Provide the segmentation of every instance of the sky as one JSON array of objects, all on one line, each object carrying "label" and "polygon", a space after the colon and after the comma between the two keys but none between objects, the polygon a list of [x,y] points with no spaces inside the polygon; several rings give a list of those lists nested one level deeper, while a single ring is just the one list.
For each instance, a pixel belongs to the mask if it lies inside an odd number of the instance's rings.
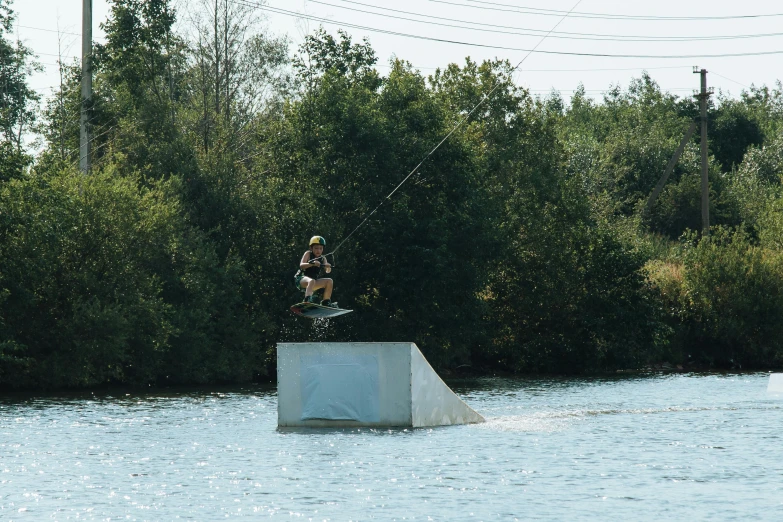
[{"label": "sky", "polygon": [[[409,61],[425,75],[452,62],[461,63],[468,56],[477,61],[500,58],[519,66],[515,76],[517,83],[542,96],[556,88],[566,99],[581,84],[595,98],[615,84],[625,87],[645,69],[662,88],[680,96],[691,96],[699,86],[699,76],[692,73],[694,65],[708,70],[708,85],[733,97],[752,84],[773,86],[783,75],[783,2],[770,0],[746,0],[742,2],[719,0],[659,0],[654,2],[631,0],[387,0],[265,0],[231,0],[258,6],[266,18],[267,29],[277,35],[287,35],[294,52],[307,34],[322,26],[333,35],[341,27],[357,42],[366,36],[378,55],[380,72],[388,71],[389,60],[395,57]],[[36,52],[46,71],[32,77],[31,86],[45,96],[58,84],[57,55],[80,57],[81,0],[15,0],[12,6],[17,15],[15,31],[19,38]],[[93,32],[95,41],[104,40],[100,25],[110,13],[108,0],[93,0]],[[194,1],[174,0],[183,16]],[[781,53],[752,56],[716,56],[730,54],[777,52]],[[636,57],[588,56],[592,55],[632,55]]]}]

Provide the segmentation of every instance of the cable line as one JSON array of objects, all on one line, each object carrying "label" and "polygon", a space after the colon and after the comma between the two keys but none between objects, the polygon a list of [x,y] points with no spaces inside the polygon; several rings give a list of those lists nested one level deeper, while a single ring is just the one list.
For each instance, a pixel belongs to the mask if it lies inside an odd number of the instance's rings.
[{"label": "cable line", "polygon": [[[611,92],[613,88],[599,89],[559,89],[554,87],[550,89],[524,89],[530,92],[537,93],[550,93],[554,92],[559,93],[574,93],[580,91],[589,94],[599,94]],[[672,88],[662,88],[660,89],[662,93],[682,92],[690,92],[694,90],[692,87],[676,87]],[[710,74],[714,71],[710,70]]]},{"label": "cable line", "polygon": [[[645,15],[628,15],[604,13],[575,12],[568,15],[572,18],[583,18],[638,21],[701,21],[747,19],[782,17],[783,13],[776,13],[744,15],[710,16],[667,16]],[[470,8],[507,12],[512,12],[544,16],[562,16],[565,11],[559,10],[517,6],[510,4],[500,3],[483,0],[465,0],[470,4],[441,0],[429,0],[430,2]],[[483,4],[481,5],[469,5],[471,4]],[[490,6],[492,7],[483,7],[482,5]]]},{"label": "cable line", "polygon": [[[542,36],[534,33],[545,33],[545,30],[477,22],[406,11],[373,5],[351,0],[336,0],[343,3],[373,8],[379,10],[437,20],[487,27],[487,28],[472,27],[436,22],[381,13],[346,6],[338,5],[323,0],[309,0],[309,2],[326,6],[395,19],[439,26],[456,28],[476,31],[527,36]],[[783,36],[783,32],[733,35],[693,36],[648,36],[566,32],[554,32],[548,38],[599,41],[657,42],[683,42],[706,41],[761,38]],[[512,31],[499,30],[497,29],[509,29]]]},{"label": "cable line", "polygon": [[[424,162],[433,154],[463,125],[478,108],[485,103],[498,88],[502,84],[499,80],[490,90],[450,131],[442,140],[435,145],[396,187],[368,214],[364,218],[331,252],[324,255],[334,255],[337,250],[360,228],[364,225],[371,216],[375,214],[386,201],[390,200],[393,195],[416,173]],[[511,69],[511,73],[517,70],[527,59],[568,16],[567,12],[547,34],[543,36],[535,46]],[[583,0],[578,0],[571,10],[572,12]]]},{"label": "cable line", "polygon": [[79,56],[75,55],[62,55],[49,53],[37,52],[37,51],[33,53],[36,55],[48,56],[60,58],[79,58]]},{"label": "cable line", "polygon": [[[638,67],[626,68],[589,68],[567,69],[529,69],[525,68],[520,70],[526,72],[600,72],[623,71],[643,71],[654,70],[677,69],[692,69],[693,65],[681,65],[677,66]],[[423,70],[445,70],[446,67],[418,66],[414,64],[410,64],[414,69]],[[383,64],[377,64],[374,66],[391,69],[393,65]]]},{"label": "cable line", "polygon": [[277,14],[319,22],[330,25],[334,25],[396,36],[443,43],[520,52],[533,52],[543,54],[591,57],[612,58],[670,59],[703,58],[721,58],[776,55],[783,54],[783,50],[749,52],[708,54],[655,55],[643,54],[617,54],[540,50],[536,48],[531,49],[485,44],[424,36],[382,29],[324,18],[250,2],[246,0],[234,0],[238,4]]},{"label": "cable line", "polygon": [[747,85],[727,77],[716,72],[712,69],[709,70],[710,74],[713,74],[732,82],[748,89],[752,88],[751,87]]},{"label": "cable line", "polygon": [[17,25],[17,27],[27,29],[40,31],[49,32],[60,34],[72,35],[77,36],[81,36],[81,33],[74,33],[72,32],[55,30],[36,27],[23,25]]}]

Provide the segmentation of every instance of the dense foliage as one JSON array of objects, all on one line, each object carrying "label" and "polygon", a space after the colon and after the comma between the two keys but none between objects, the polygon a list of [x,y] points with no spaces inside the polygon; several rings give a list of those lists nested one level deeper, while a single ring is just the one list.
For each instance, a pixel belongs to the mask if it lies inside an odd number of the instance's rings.
[{"label": "dense foliage", "polygon": [[[143,384],[240,382],[270,378],[276,342],[310,340],[415,341],[436,366],[477,371],[578,373],[633,368],[659,363],[724,367],[770,367],[783,365],[783,90],[752,87],[737,99],[719,96],[710,108],[712,236],[701,238],[698,134],[692,139],[649,215],[644,205],[697,110],[693,101],[665,94],[647,74],[596,102],[579,91],[567,103],[556,94],[537,99],[513,83],[508,62],[450,64],[427,78],[403,60],[394,60],[387,75],[379,74],[371,44],[317,30],[296,53],[263,31],[254,8],[223,0],[201,4],[189,32],[175,32],[177,15],[169,0],[112,0],[106,42],[96,49],[95,96],[87,108],[92,130],[90,174],[78,172],[79,68],[64,66],[62,90],[45,103],[37,130],[47,145],[34,159],[24,152],[18,135],[33,124],[37,100],[25,81],[34,67],[28,49],[9,40],[11,11],[6,0],[0,2],[0,73],[7,76],[0,109],[0,388],[86,387],[114,383]],[[309,236],[325,235],[328,251],[339,245],[334,261],[335,299],[356,312],[325,324],[293,317],[286,308],[300,298],[292,278]],[[389,199],[384,199],[425,159],[420,168]],[[459,128],[433,153],[433,148],[460,122]]]}]

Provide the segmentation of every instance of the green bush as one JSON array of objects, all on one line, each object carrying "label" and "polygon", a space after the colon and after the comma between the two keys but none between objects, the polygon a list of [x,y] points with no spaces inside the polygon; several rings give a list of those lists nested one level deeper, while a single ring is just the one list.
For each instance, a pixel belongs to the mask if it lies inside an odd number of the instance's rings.
[{"label": "green bush", "polygon": [[721,367],[759,368],[783,363],[783,290],[783,257],[780,253],[754,245],[744,231],[715,227],[711,236],[698,241],[695,236],[689,236],[682,257],[682,264],[669,270],[653,270],[653,278],[678,330],[683,349],[693,360]]},{"label": "green bush", "polygon": [[623,243],[612,225],[593,219],[585,197],[575,189],[576,183],[565,182],[556,200],[539,207],[518,208],[518,212],[523,215],[525,224],[509,237],[511,250],[492,274],[492,284],[485,297],[491,305],[494,331],[493,344],[481,355],[486,364],[522,372],[539,372],[580,373],[621,368],[636,368],[647,362],[657,353],[658,345],[665,342],[665,334],[653,296],[641,270],[645,258]]},{"label": "green bush", "polygon": [[0,305],[0,354],[0,387],[82,387],[106,383],[195,382],[246,380],[264,370],[251,323],[238,292],[242,269],[237,261],[221,262],[202,234],[189,226],[177,201],[178,181],[142,183],[137,179],[119,177],[111,168],[88,176],[69,170],[17,179],[0,186],[0,208],[4,208],[0,228],[0,287],[5,290]]}]

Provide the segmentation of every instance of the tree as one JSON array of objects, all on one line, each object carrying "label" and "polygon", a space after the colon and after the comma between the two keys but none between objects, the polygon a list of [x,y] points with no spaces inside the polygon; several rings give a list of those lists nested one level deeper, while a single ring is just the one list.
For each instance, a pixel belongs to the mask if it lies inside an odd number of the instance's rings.
[{"label": "tree", "polygon": [[337,299],[349,299],[361,313],[362,319],[348,317],[327,334],[359,340],[389,340],[416,339],[436,364],[451,365],[469,361],[471,347],[482,332],[479,327],[481,303],[476,296],[484,277],[478,254],[488,252],[485,243],[486,212],[481,207],[482,186],[467,142],[457,134],[447,141],[389,199],[378,205],[450,130],[449,114],[422,77],[405,62],[394,61],[388,77],[382,78],[373,68],[375,57],[367,42],[355,45],[344,33],[335,38],[321,31],[308,39],[296,61],[303,91],[300,99],[290,105],[268,148],[272,164],[287,185],[298,190],[302,238],[292,243],[300,245],[316,231],[328,239],[327,251],[351,237],[341,248],[335,274]]},{"label": "tree", "polygon": [[761,144],[764,138],[761,126],[747,103],[728,99],[720,97],[718,106],[709,117],[709,142],[710,148],[724,171],[728,171],[741,163],[746,151],[752,146],[757,146]]},{"label": "tree", "polygon": [[0,387],[92,387],[109,383],[143,384],[248,381],[267,371],[260,333],[266,326],[259,316],[250,316],[242,260],[236,256],[220,257],[208,237],[190,224],[177,196],[181,191],[179,178],[142,183],[138,177],[120,176],[111,164],[86,178],[73,167],[10,181],[0,189],[0,293]]},{"label": "tree", "polygon": [[362,43],[353,43],[349,34],[342,30],[338,30],[339,41],[321,27],[312,35],[307,35],[298,54],[293,61],[294,67],[301,80],[301,85],[305,86],[308,91],[313,89],[320,78],[330,71],[336,76],[344,77],[352,83],[359,83],[371,90],[377,89],[381,84],[379,75],[373,67],[377,62],[377,57],[366,37]]},{"label": "tree", "polygon": [[[81,79],[81,67],[79,63],[66,64],[60,63],[61,83],[56,93],[47,102],[42,112],[42,121],[37,130],[43,135],[47,148],[37,157],[37,165],[47,170],[50,164],[57,164],[60,168],[69,164],[79,164],[80,116],[82,103],[80,83]],[[103,111],[96,111],[96,104],[92,104],[91,111],[92,120],[87,122],[96,134],[91,139],[92,156],[97,159],[101,157],[106,141],[104,132],[110,128],[107,124],[95,125],[96,119]]]},{"label": "tree", "polygon": [[275,38],[262,31],[261,18],[256,7],[227,0],[201,0],[197,10],[192,16],[192,26],[195,34],[191,37],[188,82],[189,126],[203,153],[207,154],[220,140],[219,149],[222,153],[233,150],[240,159],[248,154],[248,143],[254,122],[266,108],[280,106],[282,94],[290,88],[291,77],[287,72],[288,56],[287,41],[282,38]]},{"label": "tree", "polygon": [[[137,169],[149,176],[159,178],[175,173],[188,172],[193,168],[192,152],[184,141],[177,120],[177,104],[181,98],[186,56],[183,42],[173,31],[176,13],[169,0],[112,0],[110,18],[102,25],[107,39],[105,44],[95,46],[96,74],[94,102],[103,106],[93,108],[92,121],[110,120],[111,137],[108,141],[109,152],[122,154],[131,170]],[[103,118],[96,114],[99,110],[105,112]]]},{"label": "tree", "polygon": [[19,176],[29,160],[23,149],[25,134],[34,126],[36,105],[40,97],[27,85],[27,78],[35,71],[41,70],[40,65],[33,60],[33,52],[19,41],[13,42],[7,39],[11,32],[15,14],[10,7],[12,0],[0,0],[0,130],[3,140],[0,144],[0,181]]},{"label": "tree", "polygon": [[743,231],[717,227],[712,235],[697,242],[692,235],[683,256],[684,270],[680,300],[685,322],[686,342],[697,358],[721,367],[762,367],[783,362],[783,344],[781,340],[781,323],[777,319],[783,312],[783,257],[780,252],[772,253],[752,243]]}]

